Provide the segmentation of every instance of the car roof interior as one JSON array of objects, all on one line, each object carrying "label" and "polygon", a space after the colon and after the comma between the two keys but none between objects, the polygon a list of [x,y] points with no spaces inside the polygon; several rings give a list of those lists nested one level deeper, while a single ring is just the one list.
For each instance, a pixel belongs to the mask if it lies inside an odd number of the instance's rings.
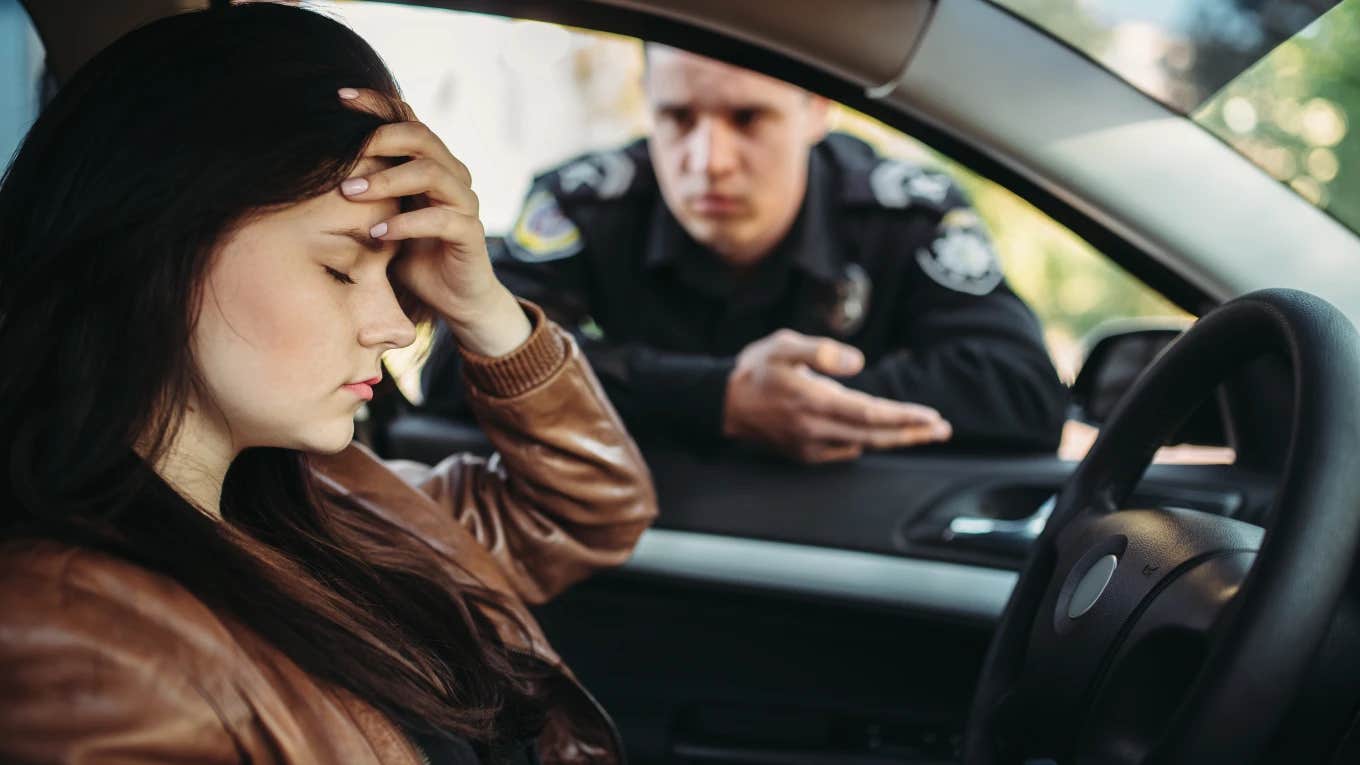
[{"label": "car roof interior", "polygon": [[[1197,313],[1234,295],[1273,285],[1312,291],[1340,306],[1353,320],[1360,318],[1360,281],[1332,279],[1337,264],[1360,259],[1360,238],[1280,184],[1265,182],[1261,170],[1199,126],[1135,89],[1081,54],[986,0],[847,0],[833,4],[804,0],[775,3],[729,3],[718,0],[586,0],[556,4],[532,0],[459,0],[416,4],[570,23],[677,44],[799,82],[904,129],[1025,197],[1182,307]],[[203,0],[124,0],[96,5],[68,0],[24,2],[47,48],[49,66],[59,81],[114,37],[149,19],[209,4]]]}]

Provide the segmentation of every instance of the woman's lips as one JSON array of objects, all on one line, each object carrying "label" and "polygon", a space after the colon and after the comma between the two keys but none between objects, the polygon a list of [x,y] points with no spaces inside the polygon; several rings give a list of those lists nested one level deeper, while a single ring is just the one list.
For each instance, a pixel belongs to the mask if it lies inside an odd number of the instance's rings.
[{"label": "woman's lips", "polygon": [[354,383],[344,384],[343,388],[352,392],[364,401],[372,400],[374,396],[373,386],[381,381],[381,377],[375,377],[364,381]]}]

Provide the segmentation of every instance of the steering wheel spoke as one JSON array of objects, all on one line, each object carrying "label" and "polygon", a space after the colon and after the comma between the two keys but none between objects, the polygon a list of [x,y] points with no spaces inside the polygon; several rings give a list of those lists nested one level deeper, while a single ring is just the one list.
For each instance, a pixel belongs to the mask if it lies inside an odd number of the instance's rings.
[{"label": "steering wheel spoke", "polygon": [[1216,639],[1216,631],[1226,623],[1225,614],[1246,577],[1255,557],[1255,550],[1226,550],[1189,560],[1179,570],[1166,578],[1157,592],[1128,624],[1127,631],[1110,655],[1093,692],[1086,716],[1080,725],[1081,737],[1077,747],[1081,757],[1102,763],[1136,754],[1135,763],[1146,757],[1165,733],[1176,710],[1190,693],[1197,674]]}]

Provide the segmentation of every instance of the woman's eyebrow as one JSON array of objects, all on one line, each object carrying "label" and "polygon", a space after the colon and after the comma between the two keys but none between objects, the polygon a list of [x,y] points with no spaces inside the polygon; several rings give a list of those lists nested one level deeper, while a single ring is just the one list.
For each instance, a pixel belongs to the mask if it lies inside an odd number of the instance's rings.
[{"label": "woman's eyebrow", "polygon": [[373,238],[367,231],[357,228],[346,228],[326,231],[327,234],[349,238],[371,252],[382,253],[387,246],[389,242]]}]

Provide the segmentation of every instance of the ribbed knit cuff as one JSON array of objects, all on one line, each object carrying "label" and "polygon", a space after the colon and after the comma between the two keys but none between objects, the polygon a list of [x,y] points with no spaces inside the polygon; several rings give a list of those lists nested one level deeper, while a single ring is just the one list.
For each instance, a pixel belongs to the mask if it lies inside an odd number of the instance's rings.
[{"label": "ribbed knit cuff", "polygon": [[459,349],[463,362],[463,373],[469,383],[486,395],[501,398],[510,398],[524,393],[545,382],[565,361],[567,350],[565,341],[540,308],[531,302],[519,300],[532,326],[531,334],[523,344],[505,356],[490,357]]}]

